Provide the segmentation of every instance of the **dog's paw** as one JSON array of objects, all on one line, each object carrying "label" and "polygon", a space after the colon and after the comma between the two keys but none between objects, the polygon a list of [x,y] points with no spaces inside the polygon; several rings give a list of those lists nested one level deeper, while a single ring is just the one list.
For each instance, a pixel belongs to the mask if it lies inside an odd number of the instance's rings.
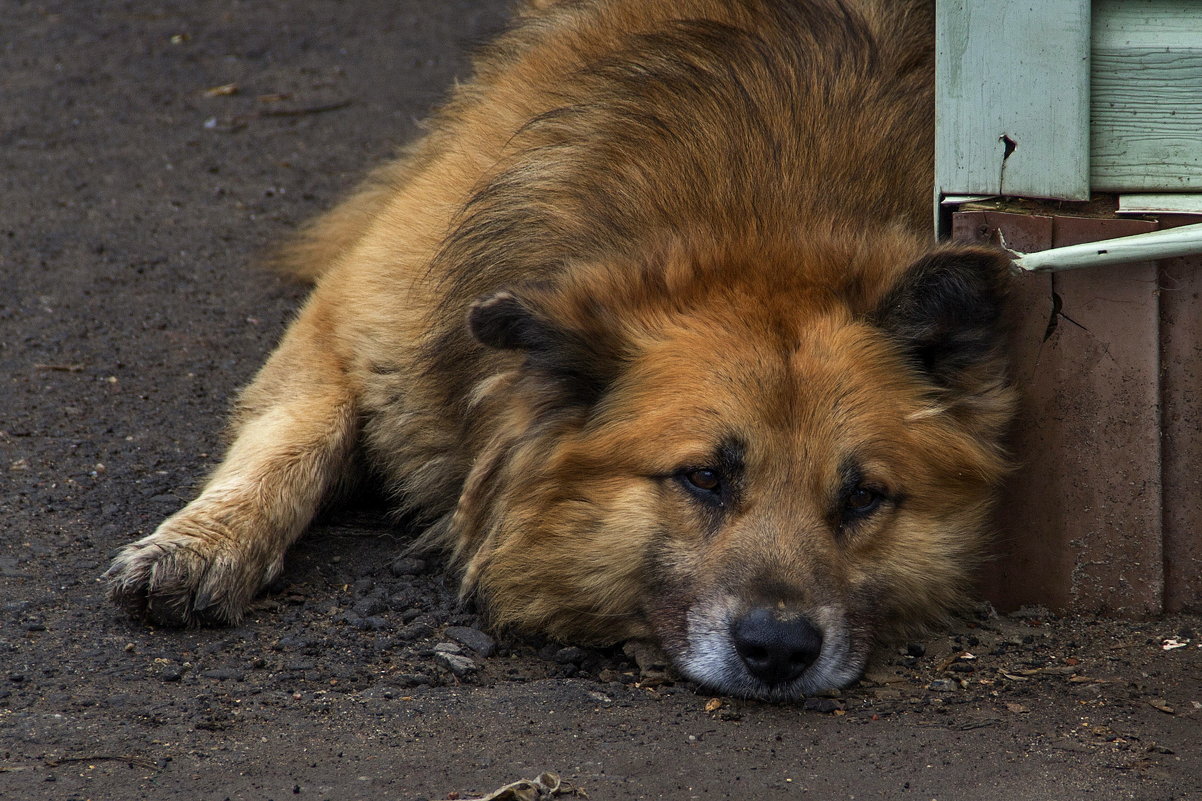
[{"label": "dog's paw", "polygon": [[109,582],[109,599],[132,614],[158,624],[177,627],[184,626],[238,623],[250,599],[279,571],[279,559],[268,565],[250,557],[234,544],[228,532],[216,530],[212,524],[199,521],[186,510],[163,523],[155,533],[122,548],[103,577]]}]

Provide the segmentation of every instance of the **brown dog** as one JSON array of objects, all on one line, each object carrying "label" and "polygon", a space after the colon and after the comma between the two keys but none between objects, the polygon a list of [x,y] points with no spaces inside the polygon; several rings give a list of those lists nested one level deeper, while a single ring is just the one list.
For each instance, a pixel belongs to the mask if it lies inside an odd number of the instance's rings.
[{"label": "brown dog", "polygon": [[780,699],[847,684],[861,674],[875,634],[928,620],[959,600],[1005,460],[997,441],[1012,412],[998,329],[1008,261],[998,252],[958,248],[928,250],[932,173],[932,13],[926,0],[567,0],[529,3],[416,145],[316,223],[285,255],[292,270],[319,283],[277,351],[240,399],[230,452],[195,501],[119,554],[108,574],[116,602],[163,622],[233,621],[281,567],[285,551],[362,462],[383,479],[402,505],[428,516],[427,543],[446,549],[492,622],[592,642],[653,636],[684,674],[721,692]]}]

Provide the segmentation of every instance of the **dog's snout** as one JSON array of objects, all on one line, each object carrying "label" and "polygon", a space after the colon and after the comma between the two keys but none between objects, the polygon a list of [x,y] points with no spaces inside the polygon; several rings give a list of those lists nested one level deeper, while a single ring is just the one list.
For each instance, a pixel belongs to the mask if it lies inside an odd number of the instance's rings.
[{"label": "dog's snout", "polygon": [[772,608],[760,607],[750,611],[735,621],[732,627],[732,636],[735,647],[746,668],[753,676],[770,685],[784,684],[800,677],[817,658],[822,646],[822,633],[802,615],[780,616]]}]

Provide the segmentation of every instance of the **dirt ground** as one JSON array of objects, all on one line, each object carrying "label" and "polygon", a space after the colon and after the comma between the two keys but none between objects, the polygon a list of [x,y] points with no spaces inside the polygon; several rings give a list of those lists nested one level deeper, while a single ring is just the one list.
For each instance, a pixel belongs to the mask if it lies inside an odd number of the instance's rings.
[{"label": "dirt ground", "polygon": [[304,291],[247,266],[249,258],[335,199],[364,170],[417,131],[417,122],[464,68],[463,50],[501,25],[505,3],[452,0],[301,0],[284,4],[212,0],[95,3],[7,0],[0,21],[0,649],[0,799],[371,799],[468,798],[550,769],[593,799],[1202,799],[1202,618],[1148,621],[1055,619],[1038,611],[998,618],[987,607],[946,635],[884,651],[864,682],[842,694],[784,707],[716,698],[639,665],[620,649],[592,650],[484,634],[470,610],[458,609],[438,567],[400,555],[409,535],[367,502],[327,519],[300,543],[280,581],[240,627],[179,632],[147,629],[108,606],[98,579],[114,549],[180,507],[217,457],[224,409],[271,348]]}]

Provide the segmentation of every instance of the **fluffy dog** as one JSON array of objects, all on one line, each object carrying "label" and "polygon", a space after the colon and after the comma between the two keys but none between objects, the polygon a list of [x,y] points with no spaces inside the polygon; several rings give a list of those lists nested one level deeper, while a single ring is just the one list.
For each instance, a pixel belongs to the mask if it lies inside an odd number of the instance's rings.
[{"label": "fluffy dog", "polygon": [[195,501],[119,554],[108,574],[116,602],[166,624],[236,621],[256,592],[280,572],[286,549],[363,464],[428,525],[424,543],[444,550],[491,622],[581,642],[657,639],[682,673],[719,692],[778,699],[845,685],[860,675],[876,636],[930,620],[960,600],[1006,462],[998,440],[1012,413],[1000,331],[1008,261],[991,250],[930,246],[933,134],[932,12],[926,0],[547,0],[528,3],[432,122],[428,134],[303,233],[282,260],[318,285],[274,354],[239,400],[230,450]]}]

